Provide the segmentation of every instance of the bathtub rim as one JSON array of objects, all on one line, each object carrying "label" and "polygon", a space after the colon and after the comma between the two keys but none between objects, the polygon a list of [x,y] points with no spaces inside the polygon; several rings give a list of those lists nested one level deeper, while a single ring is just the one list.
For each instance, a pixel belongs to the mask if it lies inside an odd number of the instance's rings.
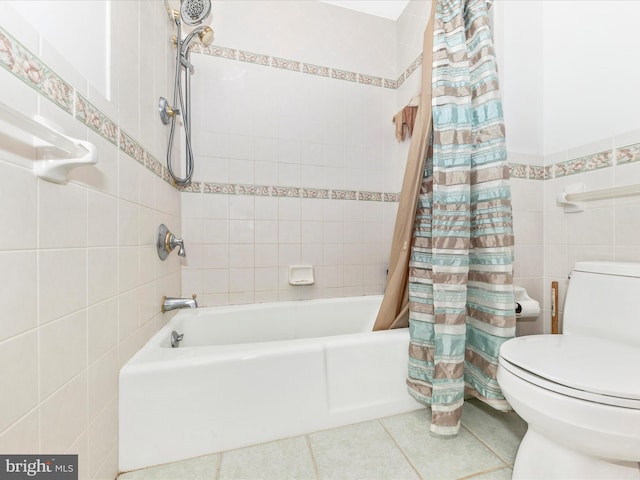
[{"label": "bathtub rim", "polygon": [[[332,343],[337,345],[353,343],[357,337],[376,335],[372,338],[382,342],[382,334],[399,335],[405,328],[381,331],[367,331],[344,334],[249,343],[238,343],[219,345],[203,345],[172,348],[168,346],[168,338],[178,322],[191,315],[201,315],[213,311],[224,313],[241,309],[249,312],[266,308],[284,308],[305,302],[312,305],[322,303],[346,303],[355,299],[382,300],[383,295],[363,295],[363,296],[287,301],[240,305],[202,307],[179,311],[134,354],[121,368],[121,373],[133,373],[137,370],[149,370],[184,367],[207,361],[236,361],[255,356],[268,356],[274,352],[308,350],[312,345]],[[374,318],[370,323],[373,328]]]}]

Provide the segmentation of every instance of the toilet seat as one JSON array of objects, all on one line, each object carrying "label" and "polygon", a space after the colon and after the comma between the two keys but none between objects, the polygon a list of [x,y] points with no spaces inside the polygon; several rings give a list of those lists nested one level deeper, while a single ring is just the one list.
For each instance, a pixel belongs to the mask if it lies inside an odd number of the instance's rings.
[{"label": "toilet seat", "polygon": [[580,335],[534,335],[511,339],[501,346],[499,362],[503,368],[519,378],[543,388],[560,394],[602,404],[640,410],[640,377],[636,371],[640,362],[640,349],[608,340]]}]

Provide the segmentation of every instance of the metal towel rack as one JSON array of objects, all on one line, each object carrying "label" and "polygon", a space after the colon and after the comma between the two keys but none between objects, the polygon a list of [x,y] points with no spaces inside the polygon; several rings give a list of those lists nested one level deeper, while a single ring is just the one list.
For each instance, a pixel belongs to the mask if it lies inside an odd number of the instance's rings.
[{"label": "metal towel rack", "polygon": [[564,208],[565,213],[576,213],[584,210],[584,203],[588,201],[602,200],[620,198],[640,195],[640,184],[595,190],[586,192],[584,183],[576,183],[578,184],[567,185],[562,193],[558,194],[556,203]]},{"label": "metal towel rack", "polygon": [[[97,163],[97,149],[95,145],[89,142],[66,136],[45,123],[44,119],[38,118],[31,118],[0,101],[0,119],[8,124],[18,128],[38,139],[34,144],[37,154],[34,166],[34,173],[45,180],[57,183],[66,183],[68,171],[76,167],[86,165],[93,165]],[[61,157],[59,151],[63,151],[68,155]]]}]

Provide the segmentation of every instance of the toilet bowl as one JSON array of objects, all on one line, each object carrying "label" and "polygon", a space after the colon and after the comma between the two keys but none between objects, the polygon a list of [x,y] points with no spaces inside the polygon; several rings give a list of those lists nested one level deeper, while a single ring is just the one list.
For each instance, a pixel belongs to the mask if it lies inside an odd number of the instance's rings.
[{"label": "toilet bowl", "polygon": [[518,450],[513,471],[513,479],[640,479],[640,340],[640,317],[630,305],[640,289],[640,265],[603,262],[577,263],[572,275],[565,305],[564,335],[536,335],[516,338],[503,343],[500,352],[497,378],[505,397],[514,409],[528,424],[528,430]]}]

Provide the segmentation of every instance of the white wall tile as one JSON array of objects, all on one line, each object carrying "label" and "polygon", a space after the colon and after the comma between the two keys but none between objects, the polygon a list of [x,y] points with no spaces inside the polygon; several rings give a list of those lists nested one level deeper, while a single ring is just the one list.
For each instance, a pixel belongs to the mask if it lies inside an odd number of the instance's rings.
[{"label": "white wall tile", "polygon": [[118,391],[118,378],[119,372],[117,352],[117,348],[113,348],[89,365],[87,376],[88,382],[88,416],[90,424],[110,402],[117,397]]},{"label": "white wall tile", "polygon": [[59,452],[66,451],[77,438],[87,427],[87,376],[85,371],[74,378],[40,404],[41,446],[42,451]]},{"label": "white wall tile", "polygon": [[39,334],[39,349],[40,399],[46,398],[69,380],[87,367],[87,317],[85,310],[49,323],[41,328]]},{"label": "white wall tile", "polygon": [[[0,162],[0,176],[3,180],[2,185],[3,196],[7,199],[12,199],[12,203],[4,208],[0,209],[0,221],[8,235],[3,235],[0,239],[0,249],[27,249],[36,247],[37,217],[37,200],[36,180],[31,171]],[[20,199],[18,208],[17,199]]]},{"label": "white wall tile", "polygon": [[39,323],[42,324],[61,317],[85,307],[87,303],[87,253],[85,249],[72,249],[70,250],[44,250],[39,252],[39,270],[38,281],[39,303]]},{"label": "white wall tile", "polygon": [[0,319],[0,341],[34,328],[37,322],[37,285],[36,252],[27,252],[9,251],[0,253],[0,270],[6,280],[0,292],[0,303],[3,307],[3,313]]},{"label": "white wall tile", "polygon": [[38,363],[37,334],[33,331],[0,343],[0,376],[7,386],[0,398],[0,431],[3,431],[38,404]]},{"label": "white wall tile", "polygon": [[39,181],[39,208],[39,228],[38,239],[40,248],[79,247],[87,246],[87,192],[83,188],[71,184],[60,185],[44,181]]},{"label": "white wall tile", "polygon": [[88,325],[87,330],[87,338],[88,364],[92,363],[109,350],[117,345],[118,339],[118,300],[114,298],[107,301],[88,307],[87,316]]}]

